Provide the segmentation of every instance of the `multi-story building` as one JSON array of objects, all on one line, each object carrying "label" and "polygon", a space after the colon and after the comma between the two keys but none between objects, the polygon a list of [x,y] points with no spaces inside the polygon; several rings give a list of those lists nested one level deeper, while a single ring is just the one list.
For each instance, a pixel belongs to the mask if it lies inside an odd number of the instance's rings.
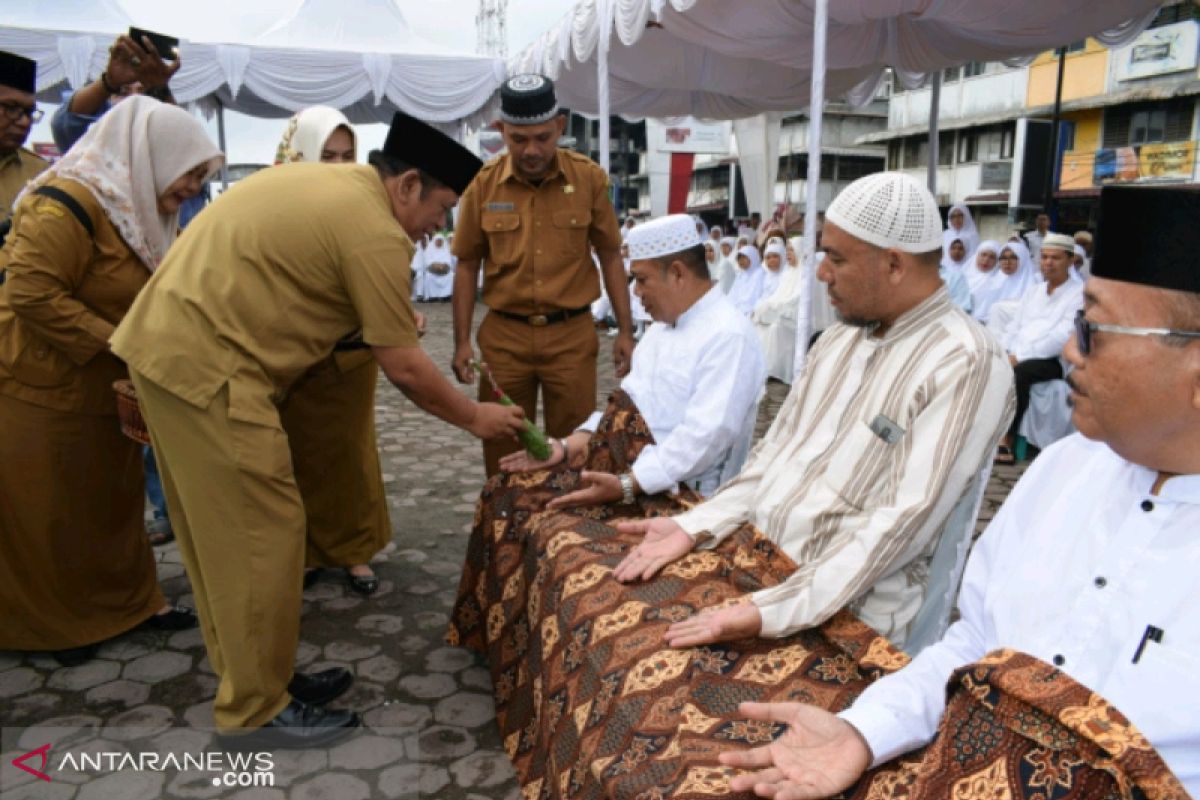
[{"label": "multi-story building", "polygon": [[[1200,181],[1196,151],[1200,11],[1191,0],[1167,2],[1149,28],[1131,44],[1112,50],[1091,39],[1065,48],[1059,145],[1052,149],[1049,132],[1059,74],[1059,53],[1045,53],[1022,69],[976,62],[945,71],[940,101],[936,197],[943,207],[962,202],[970,208],[984,237],[1005,238],[1014,227],[1027,227],[1047,203],[1044,185],[1052,185],[1056,227],[1068,231],[1094,227],[1096,202],[1101,185],[1117,182],[1159,182],[1192,183]],[[928,169],[931,89],[927,87],[909,91],[895,90],[890,101],[887,130],[859,138],[861,144],[887,144],[887,168],[905,170],[924,180]]]}]

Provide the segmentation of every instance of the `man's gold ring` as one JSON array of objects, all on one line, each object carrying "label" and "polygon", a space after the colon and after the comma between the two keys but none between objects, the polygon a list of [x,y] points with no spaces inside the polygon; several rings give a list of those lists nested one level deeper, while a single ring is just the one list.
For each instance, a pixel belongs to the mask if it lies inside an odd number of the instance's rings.
[{"label": "man's gold ring", "polygon": [[131,59],[132,66],[137,67],[141,65],[141,59],[137,56],[133,56]]}]

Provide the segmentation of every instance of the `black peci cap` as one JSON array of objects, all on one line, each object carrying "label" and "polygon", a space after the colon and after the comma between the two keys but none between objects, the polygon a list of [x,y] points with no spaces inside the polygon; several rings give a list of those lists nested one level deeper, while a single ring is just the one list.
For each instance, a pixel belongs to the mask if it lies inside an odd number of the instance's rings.
[{"label": "black peci cap", "polygon": [[533,72],[512,77],[501,86],[501,120],[507,123],[517,125],[537,125],[555,118],[559,113],[553,82],[545,76]]},{"label": "black peci cap", "polygon": [[1185,292],[1200,293],[1200,190],[1189,188],[1108,186],[1102,188],[1092,273],[1097,277]]},{"label": "black peci cap", "polygon": [[424,171],[461,195],[484,164],[481,160],[463,145],[430,125],[403,112],[395,112],[382,152]]},{"label": "black peci cap", "polygon": [[7,52],[0,51],[0,84],[28,93],[36,94],[36,62],[27,58]]}]

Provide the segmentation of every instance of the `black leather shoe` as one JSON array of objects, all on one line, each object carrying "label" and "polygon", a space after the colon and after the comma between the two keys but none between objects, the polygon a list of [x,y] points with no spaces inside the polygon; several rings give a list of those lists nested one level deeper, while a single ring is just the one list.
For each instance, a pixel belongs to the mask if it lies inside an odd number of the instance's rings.
[{"label": "black leather shoe", "polygon": [[323,705],[335,699],[349,689],[353,682],[353,677],[349,671],[343,668],[332,668],[310,675],[296,673],[288,685],[288,692],[296,699],[308,704]]},{"label": "black leather shoe", "polygon": [[369,596],[373,594],[378,590],[380,583],[379,579],[376,575],[364,576],[356,576],[347,570],[346,574],[349,587],[355,592],[364,596]]},{"label": "black leather shoe", "polygon": [[198,623],[197,615],[192,609],[183,607],[174,607],[167,612],[151,616],[137,627],[144,629],[170,631],[186,630],[197,627]]},{"label": "black leather shoe", "polygon": [[99,648],[99,643],[80,647],[53,651],[49,653],[61,666],[68,667],[77,666],[91,660],[96,654]]},{"label": "black leather shoe", "polygon": [[216,737],[218,746],[226,750],[261,750],[314,748],[326,746],[351,734],[361,723],[358,713],[347,710],[330,710],[293,699],[289,705],[274,718],[261,727],[243,734],[231,735],[221,734]]}]

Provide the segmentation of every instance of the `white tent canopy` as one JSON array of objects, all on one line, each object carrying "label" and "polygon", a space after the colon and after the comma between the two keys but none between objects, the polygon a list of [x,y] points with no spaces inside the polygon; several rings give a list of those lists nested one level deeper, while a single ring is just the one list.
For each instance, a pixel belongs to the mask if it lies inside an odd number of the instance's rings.
[{"label": "white tent canopy", "polygon": [[[541,72],[555,80],[561,104],[601,116],[601,142],[608,139],[608,114],[736,119],[772,112],[798,112],[812,104],[806,208],[815,209],[820,170],[821,117],[825,97],[843,97],[853,105],[864,105],[875,96],[889,67],[905,87],[916,87],[928,74],[969,61],[1018,62],[1093,35],[1112,47],[1129,41],[1149,24],[1161,4],[1156,0],[801,0],[579,0],[561,22],[508,62],[510,73]],[[739,137],[739,153],[760,162],[758,184],[772,186],[777,163],[760,136]],[[799,299],[795,369],[800,374],[807,352],[813,276],[810,268]],[[806,216],[806,251],[812,253],[815,240],[815,213]],[[773,120],[762,118],[768,131]]]},{"label": "white tent canopy", "polygon": [[[684,116],[718,119],[746,117],[770,110],[794,112],[807,107],[813,66],[814,0],[580,0],[562,20],[509,62],[509,73],[538,71],[555,79],[562,104],[591,114],[600,111],[597,74],[598,45],[603,29],[618,38],[607,51],[611,112],[631,116]],[[860,104],[869,101],[890,66],[907,86],[914,86],[930,72],[969,61],[1012,61],[1097,34],[1116,42],[1145,27],[1161,3],[1155,0],[829,0],[828,45],[826,64],[827,96]]]},{"label": "white tent canopy", "polygon": [[[304,0],[295,13],[249,42],[181,42],[182,67],[170,84],[177,101],[210,109],[216,104],[258,117],[285,117],[309,105],[322,104],[343,109],[354,122],[387,122],[398,108],[427,121],[450,125],[490,121],[497,91],[504,77],[504,64],[496,58],[449,52],[416,36],[391,0]],[[63,88],[79,88],[103,71],[113,37],[134,23],[114,0],[15,0],[15,8],[6,10],[0,26],[0,48],[38,61],[38,94],[48,101],[58,101]]]}]

